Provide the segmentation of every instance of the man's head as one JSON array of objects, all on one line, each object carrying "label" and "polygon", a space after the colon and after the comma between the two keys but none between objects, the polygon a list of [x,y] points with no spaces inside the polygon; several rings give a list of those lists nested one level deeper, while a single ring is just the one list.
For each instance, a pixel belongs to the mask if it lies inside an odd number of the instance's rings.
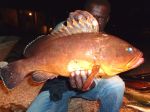
[{"label": "man's head", "polygon": [[103,31],[105,26],[107,23],[109,19],[110,7],[110,5],[108,1],[106,0],[88,0],[86,4],[85,5],[85,10],[91,13],[97,20],[99,24],[99,27],[100,31]]}]

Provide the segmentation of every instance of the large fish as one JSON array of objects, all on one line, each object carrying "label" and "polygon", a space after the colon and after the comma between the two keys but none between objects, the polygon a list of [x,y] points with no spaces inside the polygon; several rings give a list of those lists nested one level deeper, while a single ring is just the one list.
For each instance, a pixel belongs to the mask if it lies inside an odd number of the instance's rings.
[{"label": "large fish", "polygon": [[115,36],[106,34],[101,32],[99,32],[99,28],[98,24],[96,20],[92,15],[85,11],[80,11],[78,10],[72,13],[71,13],[67,20],[57,25],[51,33],[51,34],[44,36],[38,38],[32,42],[26,47],[24,52],[25,58],[8,64],[8,65],[2,68],[0,72],[0,76],[4,83],[7,88],[11,89],[18,85],[28,74],[32,75],[33,80],[40,82],[57,77],[59,75],[66,77],[70,77],[70,72],[78,70],[93,70],[92,74],[86,83],[86,89],[89,84],[94,77],[110,77],[116,75],[120,73],[134,68],[138,66],[145,60],[141,57],[143,56],[142,52],[123,40]]}]

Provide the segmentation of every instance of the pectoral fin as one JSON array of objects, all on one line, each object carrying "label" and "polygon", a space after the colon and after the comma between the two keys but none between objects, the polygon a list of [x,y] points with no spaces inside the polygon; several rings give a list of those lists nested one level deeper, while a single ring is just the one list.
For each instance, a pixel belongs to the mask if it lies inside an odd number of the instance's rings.
[{"label": "pectoral fin", "polygon": [[90,75],[86,81],[83,86],[82,91],[84,91],[88,90],[92,83],[96,75],[99,71],[100,66],[99,65],[95,65],[94,67],[93,65],[92,71]]},{"label": "pectoral fin", "polygon": [[57,77],[58,75],[51,73],[43,71],[37,71],[33,72],[32,76],[32,80],[39,83],[47,81],[48,79],[52,79]]}]

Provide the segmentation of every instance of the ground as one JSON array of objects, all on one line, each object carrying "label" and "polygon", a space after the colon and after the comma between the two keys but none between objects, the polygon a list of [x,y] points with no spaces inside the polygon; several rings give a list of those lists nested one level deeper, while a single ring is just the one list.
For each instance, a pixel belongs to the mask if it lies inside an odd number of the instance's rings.
[{"label": "ground", "polygon": [[[43,84],[37,84],[32,82],[30,78],[26,78],[19,86],[12,90],[8,91],[1,82],[0,85],[0,99],[1,97],[0,104],[0,112],[25,112],[27,108],[35,97],[36,97]],[[90,101],[79,98],[75,98],[70,100],[69,105],[68,112],[97,112],[99,105],[96,101]],[[125,105],[130,102],[126,97],[124,97],[123,104],[121,108],[120,112],[140,112],[136,110],[131,108],[126,107]]]}]

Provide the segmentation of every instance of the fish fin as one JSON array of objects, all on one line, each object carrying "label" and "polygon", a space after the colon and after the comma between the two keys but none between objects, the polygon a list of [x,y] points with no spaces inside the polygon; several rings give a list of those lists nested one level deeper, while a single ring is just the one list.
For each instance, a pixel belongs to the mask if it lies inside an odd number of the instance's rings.
[{"label": "fish fin", "polygon": [[26,57],[30,57],[31,56],[33,51],[34,51],[33,48],[36,49],[34,48],[39,46],[36,44],[40,43],[48,37],[49,36],[44,35],[40,35],[42,36],[39,36],[35,39],[26,45],[25,50],[24,48],[23,55]]},{"label": "fish fin", "polygon": [[50,73],[43,71],[36,71],[34,72],[33,72],[32,76],[32,80],[36,82],[40,82],[39,83],[47,81],[48,79],[52,79],[57,77],[58,75],[51,73]]},{"label": "fish fin", "polygon": [[92,68],[92,72],[91,73],[86,81],[83,86],[82,91],[84,91],[88,90],[91,86],[94,79],[96,75],[99,71],[100,65],[94,65]]},{"label": "fish fin", "polygon": [[15,64],[11,63],[13,64],[9,64],[5,66],[2,68],[0,68],[0,78],[2,79],[3,83],[8,89],[12,89],[18,85],[20,82],[21,84],[21,82],[24,78],[25,76],[20,74],[16,72],[14,68],[15,66]]},{"label": "fish fin", "polygon": [[62,22],[55,27],[51,33],[52,36],[57,38],[60,37],[66,36],[74,34],[83,33],[98,32],[99,32],[99,28],[97,20],[88,12],[86,11],[77,10],[71,13],[70,14],[67,20]]}]

